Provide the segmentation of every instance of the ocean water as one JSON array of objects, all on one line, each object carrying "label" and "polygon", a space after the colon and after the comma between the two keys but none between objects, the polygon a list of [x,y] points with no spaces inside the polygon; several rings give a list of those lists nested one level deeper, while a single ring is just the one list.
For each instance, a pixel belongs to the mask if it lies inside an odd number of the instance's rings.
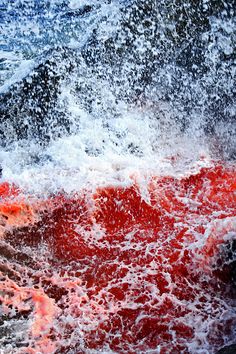
[{"label": "ocean water", "polygon": [[[140,14],[133,14],[132,2],[126,1],[89,2],[85,1],[1,1],[1,91],[5,92],[13,82],[17,82],[41,62],[55,51],[71,48],[73,52],[69,58],[62,59],[57,69],[60,73],[69,61],[74,61],[76,68],[62,80],[60,90],[53,116],[45,119],[45,125],[52,126],[58,111],[67,116],[70,134],[51,135],[50,144],[41,149],[31,135],[25,139],[11,139],[11,126],[3,127],[6,141],[10,141],[7,149],[2,149],[1,154],[3,177],[7,180],[22,179],[22,183],[27,180],[26,173],[34,180],[33,170],[47,170],[53,164],[53,170],[82,169],[86,175],[90,165],[98,165],[114,177],[116,170],[130,170],[138,168],[158,168],[171,155],[181,154],[184,161],[198,161],[200,155],[232,158],[234,154],[235,121],[235,56],[234,8],[230,2],[212,6],[207,1],[191,9],[191,2],[180,4],[168,2],[153,3],[150,14],[145,14],[145,21],[150,21],[149,27],[141,22],[137,39],[133,27],[139,27]],[[30,153],[40,156],[40,167],[30,163]],[[117,49],[113,59],[107,44],[110,40]],[[30,113],[23,117],[24,124],[32,125]],[[141,1],[137,13],[142,11],[145,2]],[[130,47],[125,41],[125,36],[130,37]],[[183,19],[178,21],[180,17],[178,11],[183,11]],[[131,34],[126,31],[130,20]],[[113,159],[119,167],[112,168]],[[90,48],[95,46],[95,31],[97,44],[95,50]],[[184,10],[187,14],[187,21],[184,15]],[[94,56],[93,60],[85,59]],[[38,104],[32,100],[33,106]]]},{"label": "ocean water", "polygon": [[[16,185],[36,210],[37,218],[42,218],[39,204],[63,194],[79,208],[79,196],[85,192],[92,197],[103,187],[130,188],[137,182],[143,200],[150,204],[150,181],[155,177],[182,180],[198,174],[201,168],[213,168],[218,164],[235,171],[236,135],[235,92],[235,11],[233,1],[144,1],[28,0],[0,0],[0,96],[3,109],[0,125],[1,142],[0,148],[1,181]],[[215,300],[203,301],[204,310],[196,311],[197,305],[189,300],[188,314],[179,312],[176,318],[185,317],[185,323],[194,328],[194,336],[179,338],[179,329],[166,329],[176,346],[167,350],[168,338],[164,336],[159,344],[147,344],[144,337],[134,344],[128,335],[122,344],[115,344],[115,337],[124,336],[117,323],[117,330],[102,329],[109,334],[102,340],[100,324],[110,320],[108,286],[90,298],[89,289],[79,281],[91,266],[91,259],[84,263],[68,256],[68,264],[54,256],[47,244],[42,225],[38,219],[40,231],[22,228],[13,223],[13,230],[7,230],[9,244],[27,258],[32,256],[37,268],[27,266],[27,261],[18,261],[3,254],[2,262],[23,275],[20,281],[12,280],[10,275],[2,286],[11,289],[19,287],[24,304],[28,295],[34,298],[34,285],[39,288],[37,295],[43,297],[48,279],[60,289],[70,289],[59,300],[48,292],[41,305],[49,309],[48,319],[56,334],[40,336],[33,324],[33,336],[29,329],[34,322],[31,314],[21,317],[3,313],[3,327],[0,342],[4,353],[32,353],[155,353],[213,353],[223,345],[234,341],[235,327],[235,298],[232,294],[228,303],[221,294]],[[235,236],[235,210],[226,204],[225,209],[212,211],[212,218],[194,221],[192,231],[197,232],[197,223],[204,225],[206,239],[221,214],[233,225],[226,233],[231,241]],[[106,228],[99,220],[89,230],[76,219],[78,233],[88,244],[102,240]],[[132,270],[136,288],[139,274],[138,265],[129,268],[126,281],[130,284],[129,294],[132,300]],[[34,232],[41,241],[36,244],[26,241],[15,245],[14,237],[23,237],[21,232],[28,232],[31,239]],[[227,322],[232,323],[219,340],[207,333]],[[142,282],[146,282],[144,272],[155,272],[155,265],[149,259],[143,267]],[[141,247],[142,243],[134,244],[130,235],[135,229],[134,225],[127,235],[125,247]],[[155,307],[156,289],[150,283],[144,290],[153,296],[150,305]],[[125,300],[116,302],[112,297],[110,306],[126,308]],[[52,68],[51,74],[36,74],[46,65]],[[31,311],[13,303],[13,312]],[[173,300],[176,306],[183,306],[189,298]],[[155,324],[150,323],[144,331],[147,335]],[[153,239],[148,246],[144,241],[146,249],[155,247]],[[73,237],[71,247],[76,249],[77,242]],[[146,315],[145,310],[137,316],[137,320]],[[70,225],[72,215],[64,217]],[[50,215],[43,221],[50,225]],[[59,302],[68,302],[68,309]],[[223,190],[222,194],[236,192]],[[163,250],[157,241],[156,248]],[[134,305],[130,299],[129,310]],[[25,89],[27,81],[31,89]],[[166,271],[166,279],[172,275]],[[204,287],[202,278],[199,287]],[[12,91],[11,99],[6,95]],[[10,111],[10,119],[5,116]]]}]

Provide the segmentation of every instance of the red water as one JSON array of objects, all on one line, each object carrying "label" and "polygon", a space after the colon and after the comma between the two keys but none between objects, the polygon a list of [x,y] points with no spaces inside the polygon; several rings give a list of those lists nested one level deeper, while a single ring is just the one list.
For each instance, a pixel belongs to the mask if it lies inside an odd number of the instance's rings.
[{"label": "red water", "polygon": [[226,249],[236,237],[236,169],[234,165],[226,166],[218,164],[210,168],[203,168],[196,174],[180,179],[167,176],[150,178],[147,197],[142,197],[139,184],[134,181],[128,188],[109,186],[97,189],[95,193],[84,190],[73,195],[58,194],[43,200],[22,197],[16,187],[2,183],[0,191],[2,199],[0,209],[4,221],[2,232],[5,245],[11,247],[4,255],[6,263],[2,270],[0,293],[3,311],[7,319],[23,315],[28,326],[19,353],[87,353],[93,349],[97,352],[144,353],[151,349],[153,353],[213,353],[224,344],[233,340],[236,328],[235,291],[232,280],[222,264],[228,261]]}]

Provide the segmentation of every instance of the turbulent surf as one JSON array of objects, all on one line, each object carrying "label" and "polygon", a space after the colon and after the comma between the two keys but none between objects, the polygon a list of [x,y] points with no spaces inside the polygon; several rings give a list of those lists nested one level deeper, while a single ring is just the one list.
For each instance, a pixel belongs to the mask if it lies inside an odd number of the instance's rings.
[{"label": "turbulent surf", "polygon": [[0,195],[0,352],[6,353],[162,353],[229,353],[235,349],[236,323],[236,257],[235,70],[235,10],[233,2],[148,0],[118,1],[71,1],[3,0],[0,5],[1,14],[0,69],[0,158],[1,170]]}]

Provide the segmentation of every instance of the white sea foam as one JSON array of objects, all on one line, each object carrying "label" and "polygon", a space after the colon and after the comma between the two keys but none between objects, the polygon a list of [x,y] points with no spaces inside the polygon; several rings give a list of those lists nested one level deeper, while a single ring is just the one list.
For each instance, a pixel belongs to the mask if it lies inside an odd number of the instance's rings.
[{"label": "white sea foam", "polygon": [[[201,144],[188,135],[180,135],[179,131],[172,126],[165,127],[166,123],[166,117],[159,117],[159,111],[150,117],[145,110],[123,107],[121,115],[117,118],[109,117],[109,121],[100,117],[95,119],[70,100],[70,111],[71,119],[79,122],[79,131],[70,136],[66,136],[51,142],[49,146],[43,150],[34,143],[16,144],[10,151],[2,150],[0,154],[1,165],[3,170],[2,180],[14,182],[26,191],[34,191],[38,193],[51,192],[62,189],[68,192],[79,190],[90,185],[94,187],[101,185],[118,184],[124,185],[131,182],[131,178],[134,174],[143,176],[163,174],[180,176],[197,171],[200,167],[211,163],[206,144]],[[34,163],[35,156],[39,158],[40,162]]]}]

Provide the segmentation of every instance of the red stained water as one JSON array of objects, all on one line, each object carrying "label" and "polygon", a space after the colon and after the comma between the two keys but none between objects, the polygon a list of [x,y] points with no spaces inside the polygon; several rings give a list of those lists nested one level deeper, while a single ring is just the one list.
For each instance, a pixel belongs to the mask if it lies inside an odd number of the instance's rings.
[{"label": "red stained water", "polygon": [[[2,183],[0,191],[2,198],[0,209],[1,214],[9,217],[11,228],[3,237],[6,243],[18,250],[27,245],[28,255],[19,262],[15,262],[16,257],[10,256],[8,261],[12,276],[3,274],[0,285],[2,307],[5,314],[11,318],[13,309],[20,313],[27,312],[26,318],[28,325],[25,335],[27,344],[17,351],[21,353],[86,353],[92,350],[105,352],[128,353],[144,353],[151,349],[153,353],[195,353],[204,349],[211,353],[233,338],[236,321],[234,298],[235,294],[224,278],[219,279],[216,264],[224,245],[230,242],[236,235],[236,166],[225,167],[220,164],[210,168],[203,168],[196,174],[180,179],[172,177],[151,177],[148,186],[148,197],[143,198],[138,183],[126,187],[114,187],[98,188],[94,194],[87,190],[73,195],[57,195],[45,200],[31,202],[19,197],[17,189]],[[27,219],[26,225],[18,224],[21,214]],[[27,266],[30,248],[34,265]],[[46,254],[41,253],[42,244],[46,245]]]}]

